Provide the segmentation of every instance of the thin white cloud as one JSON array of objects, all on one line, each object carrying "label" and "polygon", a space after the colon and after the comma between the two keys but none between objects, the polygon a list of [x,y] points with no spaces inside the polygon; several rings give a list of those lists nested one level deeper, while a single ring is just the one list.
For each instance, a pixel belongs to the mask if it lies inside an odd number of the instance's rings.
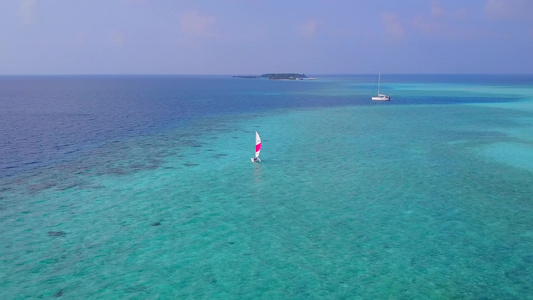
[{"label": "thin white cloud", "polygon": [[34,11],[37,0],[19,0],[19,13],[22,20],[25,24],[31,24],[35,21],[34,15]]},{"label": "thin white cloud", "polygon": [[403,25],[400,21],[395,13],[382,13],[381,16],[382,23],[385,28],[385,31],[386,35],[389,39],[389,41],[396,41],[401,39],[404,38],[405,34],[405,30]]},{"label": "thin white cloud", "polygon": [[458,20],[466,20],[469,16],[469,15],[468,11],[464,8],[459,8],[453,13],[453,17]]},{"label": "thin white cloud", "polygon": [[202,15],[196,11],[190,11],[188,12],[184,12],[179,14],[179,23],[181,31],[186,34],[191,36],[206,35],[210,33],[210,29],[215,22],[217,18],[210,16]]},{"label": "thin white cloud", "polygon": [[115,31],[111,33],[109,39],[112,45],[119,47],[123,46],[125,41],[125,34],[119,31]]},{"label": "thin white cloud", "polygon": [[322,20],[318,20],[312,19],[298,25],[297,29],[299,34],[304,37],[313,37],[317,35],[319,31],[319,28],[322,26],[323,22]]},{"label": "thin white cloud", "polygon": [[439,17],[443,16],[446,12],[441,6],[439,2],[435,0],[432,2],[431,9],[431,15],[434,17]]},{"label": "thin white cloud", "polygon": [[429,11],[425,14],[415,16],[411,22],[411,26],[416,30],[423,33],[429,37],[433,38],[453,40],[464,40],[481,38],[487,35],[480,30],[468,25],[463,21],[468,19],[469,13],[464,7],[460,7],[454,10],[447,11],[440,7],[440,5],[437,1],[433,1]]},{"label": "thin white cloud", "polygon": [[533,10],[533,1],[527,0],[488,0],[485,6],[485,12],[487,16],[493,19],[512,19],[522,17],[526,17],[530,18],[530,15]]},{"label": "thin white cloud", "polygon": [[147,4],[148,2],[148,0],[123,0],[124,3],[130,5]]}]

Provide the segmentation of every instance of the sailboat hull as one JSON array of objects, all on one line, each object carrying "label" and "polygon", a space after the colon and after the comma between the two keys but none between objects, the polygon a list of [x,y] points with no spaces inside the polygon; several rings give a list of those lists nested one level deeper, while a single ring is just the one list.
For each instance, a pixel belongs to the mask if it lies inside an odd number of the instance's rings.
[{"label": "sailboat hull", "polygon": [[390,97],[388,96],[379,96],[377,97],[372,97],[372,100],[375,101],[390,101]]}]

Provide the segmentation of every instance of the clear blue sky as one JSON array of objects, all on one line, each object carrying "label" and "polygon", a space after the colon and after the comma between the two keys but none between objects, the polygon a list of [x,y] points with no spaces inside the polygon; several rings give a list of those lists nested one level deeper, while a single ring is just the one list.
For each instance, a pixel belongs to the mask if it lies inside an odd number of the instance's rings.
[{"label": "clear blue sky", "polygon": [[166,0],[0,0],[0,74],[259,74],[269,72],[300,72],[308,74],[400,73],[533,73],[533,0],[321,0],[198,0],[194,1]]}]

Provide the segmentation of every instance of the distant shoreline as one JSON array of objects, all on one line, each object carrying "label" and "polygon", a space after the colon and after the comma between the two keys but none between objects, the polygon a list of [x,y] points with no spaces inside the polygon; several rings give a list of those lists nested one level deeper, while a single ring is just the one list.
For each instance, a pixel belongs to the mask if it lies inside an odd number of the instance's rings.
[{"label": "distant shoreline", "polygon": [[262,78],[267,78],[270,80],[302,80],[306,79],[311,80],[315,80],[319,78],[310,78],[305,75],[306,74],[292,73],[266,73],[268,74],[263,74],[259,76],[255,75],[234,75],[233,78],[253,79]]}]

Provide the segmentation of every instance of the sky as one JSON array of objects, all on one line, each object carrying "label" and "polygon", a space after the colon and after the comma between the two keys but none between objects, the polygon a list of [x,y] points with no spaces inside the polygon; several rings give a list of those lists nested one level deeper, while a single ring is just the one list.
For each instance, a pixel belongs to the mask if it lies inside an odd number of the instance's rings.
[{"label": "sky", "polygon": [[251,75],[275,72],[292,72],[310,74],[438,73],[521,73],[533,74],[533,0],[256,0],[0,0],[0,74],[210,74]]}]

